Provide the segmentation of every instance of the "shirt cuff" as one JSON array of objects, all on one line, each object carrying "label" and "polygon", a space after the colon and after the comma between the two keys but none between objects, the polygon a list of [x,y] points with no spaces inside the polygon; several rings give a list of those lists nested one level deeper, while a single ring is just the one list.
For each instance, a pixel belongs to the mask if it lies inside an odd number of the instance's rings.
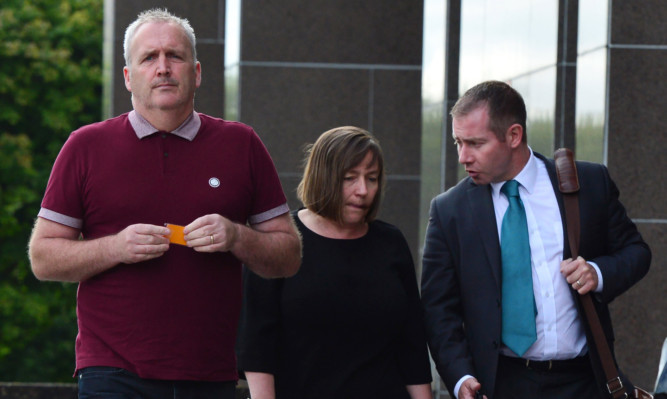
[{"label": "shirt cuff", "polygon": [[454,388],[454,394],[457,399],[458,399],[458,394],[461,386],[464,381],[469,378],[473,378],[473,376],[469,375],[465,375],[458,381]]},{"label": "shirt cuff", "polygon": [[595,270],[597,274],[598,278],[598,284],[595,290],[593,291],[596,293],[601,293],[603,289],[603,280],[601,272],[599,267],[596,263],[589,261],[587,261],[588,264],[592,266]]},{"label": "shirt cuff", "polygon": [[71,217],[51,210],[45,208],[41,208],[37,216],[42,218],[80,230],[83,226],[83,220]]},{"label": "shirt cuff", "polygon": [[285,203],[273,209],[255,215],[251,215],[248,219],[249,225],[258,224],[264,222],[271,219],[289,212],[289,207],[287,203]]}]

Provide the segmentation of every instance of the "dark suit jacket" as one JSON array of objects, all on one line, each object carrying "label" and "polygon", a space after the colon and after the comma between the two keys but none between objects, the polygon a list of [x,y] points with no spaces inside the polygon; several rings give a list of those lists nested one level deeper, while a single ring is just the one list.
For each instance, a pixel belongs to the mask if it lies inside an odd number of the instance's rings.
[{"label": "dark suit jacket", "polygon": [[[423,256],[422,293],[429,346],[438,371],[452,396],[455,384],[466,374],[476,377],[482,385],[483,391],[490,399],[494,391],[501,337],[501,255],[490,185],[476,185],[469,177],[432,200]],[[628,289],[646,274],[650,265],[651,253],[619,201],[619,192],[603,165],[577,161],[578,176],[581,188],[579,194],[581,229],[580,254],[585,260],[595,262],[600,268],[603,279],[603,291],[597,295],[596,307],[608,341],[613,345],[613,332],[607,304]],[[564,240],[564,259],[571,257],[567,239],[562,195],[558,190],[554,162],[536,153],[537,157],[545,162],[559,205],[563,222]]]}]

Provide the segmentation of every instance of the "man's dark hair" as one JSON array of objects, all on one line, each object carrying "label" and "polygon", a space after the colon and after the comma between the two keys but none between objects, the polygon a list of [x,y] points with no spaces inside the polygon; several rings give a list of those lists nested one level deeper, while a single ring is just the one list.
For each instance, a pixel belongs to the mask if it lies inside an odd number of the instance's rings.
[{"label": "man's dark hair", "polygon": [[522,142],[527,142],[526,117],[526,108],[523,99],[519,93],[508,84],[500,81],[485,81],[467,90],[461,98],[455,104],[450,113],[453,118],[457,118],[465,116],[482,106],[486,106],[489,114],[489,129],[494,132],[500,141],[504,141],[506,132],[509,127],[514,124],[520,124],[523,130]]}]

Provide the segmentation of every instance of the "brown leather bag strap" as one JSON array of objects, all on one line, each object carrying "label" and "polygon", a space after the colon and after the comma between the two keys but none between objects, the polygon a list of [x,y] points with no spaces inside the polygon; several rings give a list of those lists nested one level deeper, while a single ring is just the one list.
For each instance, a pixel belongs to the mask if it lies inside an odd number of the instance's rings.
[{"label": "brown leather bag strap", "polygon": [[[554,153],[554,157],[559,184],[559,188],[563,196],[566,218],[568,238],[572,257],[574,260],[579,254],[580,221],[578,197],[579,185],[574,157],[572,151],[562,147]],[[628,396],[620,378],[603,331],[590,293],[580,296],[583,311],[592,335],[593,339],[606,379],[606,385],[608,392],[614,399],[627,398]]]}]

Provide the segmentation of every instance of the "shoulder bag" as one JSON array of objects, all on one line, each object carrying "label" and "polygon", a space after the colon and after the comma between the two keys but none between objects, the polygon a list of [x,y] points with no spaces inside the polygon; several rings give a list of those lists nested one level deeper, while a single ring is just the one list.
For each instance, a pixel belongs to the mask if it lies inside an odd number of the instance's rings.
[{"label": "shoulder bag", "polygon": [[[554,153],[554,157],[559,184],[559,188],[563,197],[566,217],[568,241],[570,245],[573,260],[578,256],[580,228],[579,207],[578,199],[579,185],[576,168],[572,151],[562,147]],[[584,295],[580,295],[581,307],[584,313],[583,318],[588,325],[594,342],[589,344],[595,345],[606,381],[606,387],[609,398],[617,399],[629,398],[613,359],[610,348],[607,342],[589,292],[588,293]],[[632,398],[641,399],[653,399],[653,396],[643,389],[635,387]]]}]

